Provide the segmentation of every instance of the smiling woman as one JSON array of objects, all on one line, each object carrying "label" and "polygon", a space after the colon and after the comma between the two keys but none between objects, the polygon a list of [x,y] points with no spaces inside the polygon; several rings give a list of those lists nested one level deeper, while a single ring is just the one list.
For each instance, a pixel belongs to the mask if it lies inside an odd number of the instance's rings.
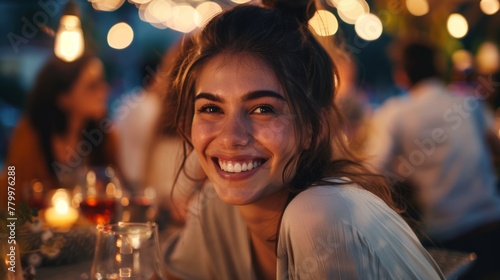
[{"label": "smiling woman", "polygon": [[[198,151],[203,151],[199,155],[202,166],[209,176],[220,198],[226,203],[242,205],[253,203],[284,188],[282,173],[286,164],[298,150],[295,143],[295,133],[293,123],[287,120],[291,114],[281,86],[272,70],[261,60],[250,55],[238,56],[228,54],[216,56],[206,63],[199,74],[196,84],[195,109],[192,125],[194,147]],[[278,131],[277,124],[282,126]]]},{"label": "smiling woman", "polygon": [[407,224],[396,212],[389,187],[379,176],[370,173],[346,148],[340,113],[333,103],[335,67],[328,55],[308,30],[307,21],[314,12],[314,6],[296,1],[263,1],[270,8],[240,5],[212,19],[199,35],[180,68],[173,84],[179,106],[176,117],[188,149],[195,151],[210,182],[193,202],[192,210],[182,231],[171,237],[167,245],[166,262],[171,276],[187,279],[441,279],[442,274]]}]

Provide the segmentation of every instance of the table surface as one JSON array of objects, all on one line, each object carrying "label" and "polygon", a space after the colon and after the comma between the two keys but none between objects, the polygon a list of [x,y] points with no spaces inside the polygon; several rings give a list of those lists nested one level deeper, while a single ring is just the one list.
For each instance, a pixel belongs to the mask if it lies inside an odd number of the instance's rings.
[{"label": "table surface", "polygon": [[90,269],[92,264],[92,260],[82,262],[68,265],[60,266],[53,266],[41,267],[36,269],[36,279],[39,280],[85,280],[90,279]]},{"label": "table surface", "polygon": [[[471,253],[452,251],[435,248],[430,248],[428,251],[442,270],[447,279],[456,279],[456,277],[462,273],[472,265],[475,259],[475,254]],[[85,280],[90,279],[90,269],[92,264],[91,260],[83,262],[69,265],[48,267],[42,267],[37,269],[36,276],[36,280],[66,280],[70,279],[79,280]]]},{"label": "table surface", "polygon": [[[36,280],[90,280],[90,271],[92,264],[92,259],[84,261],[67,265],[51,266],[47,266],[36,268]],[[168,237],[172,234],[173,230],[165,230],[159,232],[160,253],[166,251],[166,247]]]}]

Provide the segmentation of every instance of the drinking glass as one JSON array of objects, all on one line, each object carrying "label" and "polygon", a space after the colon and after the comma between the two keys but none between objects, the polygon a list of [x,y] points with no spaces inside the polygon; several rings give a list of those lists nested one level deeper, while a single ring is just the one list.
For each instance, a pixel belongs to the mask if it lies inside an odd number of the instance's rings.
[{"label": "drinking glass", "polygon": [[157,226],[155,223],[135,223],[121,222],[117,224],[101,225],[97,225],[97,239],[95,253],[91,270],[91,279],[95,279],[102,280],[106,279],[135,280],[165,280],[166,278],[161,259]]},{"label": "drinking glass", "polygon": [[96,224],[106,224],[112,222],[116,218],[118,206],[117,200],[121,197],[122,192],[119,180],[118,179],[113,168],[109,166],[100,166],[98,167],[87,167],[82,175],[79,183],[74,190],[74,199],[76,203],[80,207],[81,211],[87,219]]},{"label": "drinking glass", "polygon": [[157,216],[157,201],[156,192],[153,187],[148,186],[142,189],[134,191],[133,193],[128,193],[124,191],[123,196],[121,200],[123,208],[122,218],[121,221],[128,222],[151,222],[156,220]]},{"label": "drinking glass", "polygon": [[23,190],[27,199],[28,207],[33,208],[40,210],[47,208],[47,193],[49,192],[50,188],[48,183],[37,179],[34,179],[29,182],[25,182]]}]

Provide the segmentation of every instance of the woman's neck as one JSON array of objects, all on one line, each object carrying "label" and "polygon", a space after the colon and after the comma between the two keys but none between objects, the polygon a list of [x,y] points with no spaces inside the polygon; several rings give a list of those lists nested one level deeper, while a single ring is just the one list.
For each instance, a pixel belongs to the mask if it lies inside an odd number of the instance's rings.
[{"label": "woman's neck", "polygon": [[66,134],[66,137],[70,138],[74,138],[78,139],[81,138],[82,132],[84,128],[84,124],[85,122],[83,118],[77,117],[70,117],[68,121],[68,129]]},{"label": "woman's neck", "polygon": [[53,138],[54,156],[57,161],[62,162],[68,162],[68,156],[72,151],[76,151],[78,144],[82,137],[82,131],[84,128],[84,120],[80,118],[74,117],[70,117],[67,124],[68,125],[67,129],[65,133],[60,135],[55,135]]},{"label": "woman's neck", "polygon": [[288,195],[288,191],[286,188],[273,194],[255,203],[243,205],[237,207],[242,216],[245,221],[247,226],[251,233],[261,237],[263,240],[274,239],[282,213],[286,205]]},{"label": "woman's neck", "polygon": [[281,219],[282,214],[285,208],[288,197],[288,191],[286,188],[256,203],[247,205],[237,206],[248,228],[252,253],[253,266],[259,279],[276,279],[276,254],[275,254],[277,238],[277,234]]}]

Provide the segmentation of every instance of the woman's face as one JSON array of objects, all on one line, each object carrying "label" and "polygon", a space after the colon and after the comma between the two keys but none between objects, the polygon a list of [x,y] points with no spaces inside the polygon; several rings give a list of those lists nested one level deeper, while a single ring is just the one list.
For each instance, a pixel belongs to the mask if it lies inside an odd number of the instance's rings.
[{"label": "woman's face", "polygon": [[86,119],[94,119],[96,120],[105,116],[107,109],[108,86],[104,79],[103,65],[99,59],[93,59],[85,66],[70,91],[60,97],[60,106],[71,115]]},{"label": "woman's face", "polygon": [[272,70],[261,60],[250,55],[219,55],[206,62],[197,78],[195,89],[195,108],[191,136],[194,147],[198,154],[202,166],[215,188],[220,198],[227,203],[241,205],[254,203],[285,188],[282,176],[285,165],[298,150],[293,117],[281,86]]}]

